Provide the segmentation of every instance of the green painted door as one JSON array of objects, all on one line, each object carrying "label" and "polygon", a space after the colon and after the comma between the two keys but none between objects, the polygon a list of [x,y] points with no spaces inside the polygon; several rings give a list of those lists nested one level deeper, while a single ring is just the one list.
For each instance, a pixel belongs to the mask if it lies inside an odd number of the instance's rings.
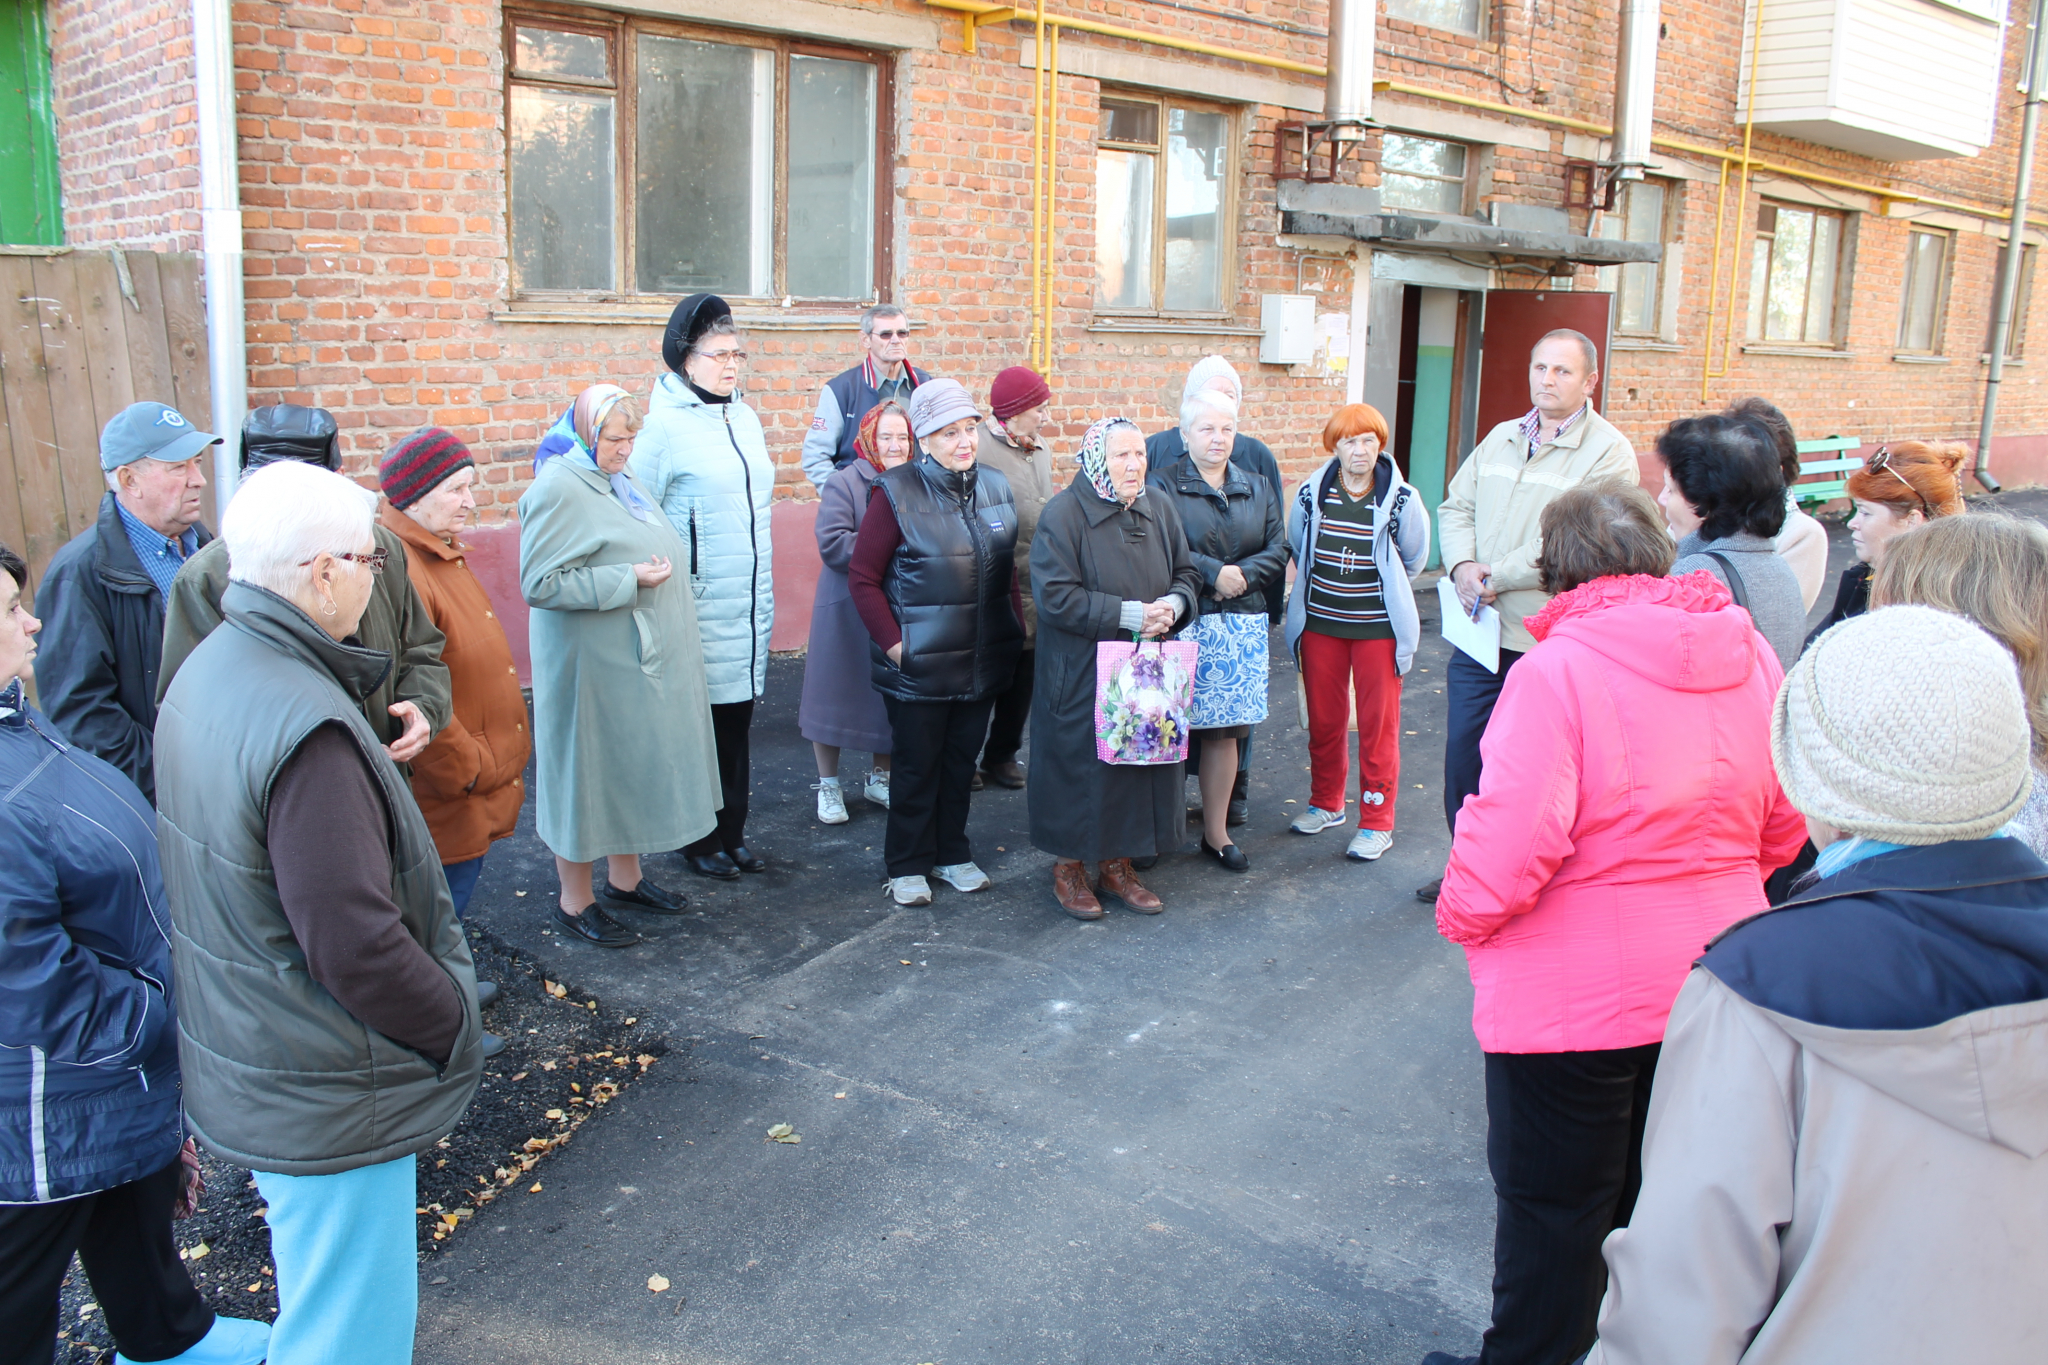
[{"label": "green painted door", "polygon": [[1421,288],[1415,338],[1413,415],[1409,442],[1409,480],[1420,493],[1433,521],[1428,568],[1439,567],[1440,550],[1435,531],[1435,517],[1445,494],[1447,459],[1451,441],[1457,292],[1451,289]]},{"label": "green painted door", "polygon": [[62,245],[63,237],[49,46],[43,0],[0,0],[0,245]]}]

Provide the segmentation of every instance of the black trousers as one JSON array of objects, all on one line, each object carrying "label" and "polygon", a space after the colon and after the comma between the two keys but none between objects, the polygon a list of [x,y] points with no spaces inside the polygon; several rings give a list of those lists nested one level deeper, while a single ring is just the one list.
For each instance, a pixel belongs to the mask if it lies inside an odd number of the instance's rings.
[{"label": "black trousers", "polygon": [[1546,1054],[1487,1053],[1485,1059],[1489,1166],[1498,1198],[1492,1324],[1484,1336],[1480,1365],[1568,1365],[1589,1349],[1595,1339],[1597,1316],[1607,1277],[1600,1246],[1610,1231],[1627,1224],[1639,1191],[1644,1129],[1660,1043],[1626,1049]]},{"label": "black trousers", "polygon": [[750,729],[755,702],[749,701],[710,705],[723,803],[715,831],[684,847],[684,853],[695,857],[729,851],[744,845],[744,826],[747,818],[750,786]]},{"label": "black trousers", "polygon": [[889,877],[925,875],[937,867],[973,861],[966,833],[975,760],[988,724],[994,698],[965,702],[914,702],[883,696],[892,729],[892,764],[889,812],[885,840],[885,862]]},{"label": "black trousers", "polygon": [[1024,730],[1030,711],[1033,692],[1035,653],[1031,648],[1021,652],[1011,685],[995,695],[986,743],[983,748],[979,767],[985,770],[1002,763],[1014,760],[1021,748]]},{"label": "black trousers", "polygon": [[1448,717],[1445,753],[1444,805],[1447,822],[1454,836],[1457,815],[1467,797],[1478,793],[1482,768],[1480,743],[1511,666],[1523,656],[1520,652],[1501,649],[1499,673],[1490,673],[1461,650],[1452,650],[1446,692]]},{"label": "black trousers", "polygon": [[190,1350],[211,1330],[214,1318],[193,1285],[172,1241],[172,1210],[180,1186],[181,1162],[175,1159],[152,1175],[94,1194],[48,1204],[0,1205],[0,1365],[49,1365],[55,1353],[60,1287],[74,1252],[78,1255],[119,1352],[135,1360],[165,1360]]}]

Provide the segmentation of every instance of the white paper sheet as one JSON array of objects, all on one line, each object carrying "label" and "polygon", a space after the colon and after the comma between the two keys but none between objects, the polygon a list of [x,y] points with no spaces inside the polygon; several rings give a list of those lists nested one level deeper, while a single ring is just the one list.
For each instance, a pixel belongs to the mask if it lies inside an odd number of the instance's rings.
[{"label": "white paper sheet", "polygon": [[1491,605],[1482,605],[1476,620],[1465,612],[1453,582],[1447,574],[1438,584],[1443,638],[1491,672],[1498,673],[1500,660],[1500,616]]}]

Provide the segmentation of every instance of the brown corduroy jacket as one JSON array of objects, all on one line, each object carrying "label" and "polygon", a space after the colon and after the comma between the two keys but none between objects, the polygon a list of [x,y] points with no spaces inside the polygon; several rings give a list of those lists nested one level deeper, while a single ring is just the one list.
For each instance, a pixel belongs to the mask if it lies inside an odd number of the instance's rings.
[{"label": "brown corduroy jacket", "polygon": [[512,835],[525,794],[521,776],[531,751],[528,717],[509,643],[489,595],[466,564],[464,545],[445,543],[387,501],[380,501],[379,522],[405,543],[410,580],[434,622],[447,637],[442,657],[450,675],[453,719],[412,763],[411,783],[444,865],[483,857],[492,842]]}]

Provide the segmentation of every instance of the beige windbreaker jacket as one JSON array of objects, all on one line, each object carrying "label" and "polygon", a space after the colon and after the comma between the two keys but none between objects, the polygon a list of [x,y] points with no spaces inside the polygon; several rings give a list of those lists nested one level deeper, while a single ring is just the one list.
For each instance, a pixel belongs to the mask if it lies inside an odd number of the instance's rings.
[{"label": "beige windbreaker jacket", "polygon": [[1518,418],[1498,424],[1459,465],[1437,514],[1442,559],[1447,571],[1468,560],[1489,564],[1502,622],[1502,648],[1520,652],[1531,650],[1535,642],[1522,623],[1550,599],[1539,587],[1540,518],[1545,506],[1562,492],[1586,483],[1614,479],[1637,483],[1641,475],[1630,441],[1590,407],[1558,440],[1540,445],[1531,455]]},{"label": "beige windbreaker jacket", "polygon": [[1629,1226],[1612,1233],[1603,1248],[1611,1276],[1589,1365],[2035,1365],[2048,1360],[2048,1018],[2048,999],[2000,1005],[1916,1029],[1848,1029],[1808,1023],[1756,1006],[1704,968],[1697,968],[1676,1000],[1659,1064],[1644,1147],[1644,1183]]}]

